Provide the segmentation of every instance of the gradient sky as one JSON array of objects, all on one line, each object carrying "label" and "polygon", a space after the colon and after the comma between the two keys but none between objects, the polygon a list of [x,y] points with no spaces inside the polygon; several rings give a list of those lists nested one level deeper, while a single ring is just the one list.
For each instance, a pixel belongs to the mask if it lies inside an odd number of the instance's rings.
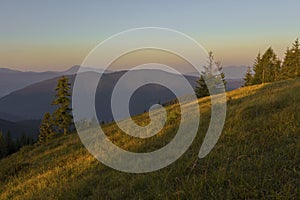
[{"label": "gradient sky", "polygon": [[223,65],[251,65],[258,52],[263,52],[271,45],[282,59],[285,49],[300,35],[300,11],[300,1],[294,0],[279,1],[271,0],[234,1],[230,0],[226,1],[217,0],[205,1],[151,0],[153,1],[139,0],[74,1],[68,0],[64,1],[54,0],[49,1],[33,0],[20,1],[14,0],[0,0],[0,67],[7,67],[15,69],[40,71],[49,70],[62,70],[81,63],[90,50],[101,41],[118,32],[133,28],[149,26],[163,27],[177,30],[187,34],[195,39],[207,49],[213,51],[217,59],[221,61]]}]

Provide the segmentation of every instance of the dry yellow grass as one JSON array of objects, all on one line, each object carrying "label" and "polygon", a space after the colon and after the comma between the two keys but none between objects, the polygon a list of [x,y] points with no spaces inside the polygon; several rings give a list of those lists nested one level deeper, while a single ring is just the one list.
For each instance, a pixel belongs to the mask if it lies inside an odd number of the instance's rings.
[{"label": "dry yellow grass", "polygon": [[[201,107],[201,119],[198,134],[190,149],[177,161],[168,167],[152,173],[144,174],[129,174],[116,171],[105,166],[92,157],[82,145],[76,134],[54,139],[47,144],[34,147],[27,147],[16,153],[0,161],[0,199],[159,199],[197,199],[201,198],[226,199],[263,199],[267,198],[288,199],[297,199],[300,195],[300,79],[292,80],[243,88],[227,93],[228,109],[226,123],[222,135],[213,151],[206,157],[200,161],[197,157],[210,117],[210,102],[208,97],[198,101]],[[157,136],[145,140],[133,138],[121,132],[113,123],[104,127],[109,138],[116,144],[123,148],[137,152],[145,152],[162,147],[175,135],[178,119],[171,117],[177,105],[169,108],[169,116],[173,121],[167,124]],[[147,124],[147,113],[134,118],[139,124]]]}]

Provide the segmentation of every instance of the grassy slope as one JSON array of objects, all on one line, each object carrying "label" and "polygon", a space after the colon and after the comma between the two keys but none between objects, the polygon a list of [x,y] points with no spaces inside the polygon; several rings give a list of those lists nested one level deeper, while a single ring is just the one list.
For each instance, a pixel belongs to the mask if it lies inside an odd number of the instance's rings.
[{"label": "grassy slope", "polygon": [[[145,174],[129,174],[116,171],[105,166],[94,159],[81,144],[77,135],[66,136],[54,140],[45,145],[36,147],[26,147],[19,152],[7,158],[0,161],[0,199],[120,199],[189,199],[210,198],[242,198],[251,199],[275,197],[281,199],[300,197],[300,79],[244,88],[228,93],[228,109],[226,123],[221,137],[213,151],[202,160],[196,158],[209,121],[209,98],[199,100],[201,107],[201,125],[198,135],[190,148],[181,158],[171,165],[156,172]],[[171,113],[169,118],[171,121],[159,135],[150,139],[145,142],[125,136],[112,125],[106,127],[109,137],[124,148],[139,151],[145,151],[150,147],[159,148],[172,138],[176,126],[172,125],[176,120],[176,109],[171,109]],[[136,118],[137,122],[143,124],[143,115]]]}]

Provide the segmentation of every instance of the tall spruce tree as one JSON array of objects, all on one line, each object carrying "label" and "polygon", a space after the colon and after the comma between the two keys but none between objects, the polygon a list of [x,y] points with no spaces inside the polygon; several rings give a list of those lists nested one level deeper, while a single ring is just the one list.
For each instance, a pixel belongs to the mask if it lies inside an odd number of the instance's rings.
[{"label": "tall spruce tree", "polygon": [[248,86],[252,85],[253,79],[252,71],[250,66],[249,66],[245,75],[244,80],[245,81],[244,86]]},{"label": "tall spruce tree", "polygon": [[266,50],[262,57],[258,54],[253,67],[255,73],[253,79],[253,84],[259,84],[269,82],[273,82],[280,79],[281,63],[277,56],[274,52],[272,48],[271,47]]},{"label": "tall spruce tree", "polygon": [[55,88],[56,92],[55,99],[52,103],[52,104],[57,106],[57,109],[54,111],[53,116],[53,121],[54,123],[57,127],[59,132],[63,132],[64,135],[66,135],[70,132],[73,121],[73,117],[71,113],[72,109],[70,107],[71,100],[70,99],[71,94],[70,91],[70,85],[69,80],[67,77],[63,76],[58,81],[57,87]]},{"label": "tall spruce tree", "polygon": [[300,75],[300,50],[298,37],[295,42],[293,44],[291,49],[290,50],[289,47],[285,53],[285,57],[282,66],[281,75],[280,79],[285,79],[299,77]]},{"label": "tall spruce tree", "polygon": [[263,54],[261,61],[263,72],[263,77],[262,81],[263,83],[268,82],[273,82],[279,79],[280,66],[280,62],[276,55],[271,47]]},{"label": "tall spruce tree", "polygon": [[254,62],[253,69],[254,73],[252,83],[253,85],[260,84],[262,83],[263,75],[263,70],[261,64],[261,55],[259,52]]},{"label": "tall spruce tree", "polygon": [[[208,63],[207,61],[207,66],[204,66],[204,70],[206,70],[201,73],[200,79],[197,81],[197,85],[195,89],[195,93],[198,98],[199,98],[211,95],[210,94],[207,85],[208,84],[212,86],[214,91],[216,91],[216,89],[218,86],[219,85],[226,86],[225,75],[222,71],[222,68],[220,62],[214,62],[214,57],[212,52],[209,52]],[[213,70],[216,70],[221,73],[218,75],[215,75]],[[215,65],[216,69],[214,69],[214,67]]]},{"label": "tall spruce tree", "polygon": [[285,80],[293,76],[294,72],[293,55],[292,51],[291,51],[288,47],[287,50],[286,50],[284,59],[281,70],[280,78],[281,80]]},{"label": "tall spruce tree", "polygon": [[41,143],[47,142],[53,135],[54,133],[53,128],[52,121],[50,113],[46,112],[48,113],[45,113],[39,130],[39,136],[38,141]]}]

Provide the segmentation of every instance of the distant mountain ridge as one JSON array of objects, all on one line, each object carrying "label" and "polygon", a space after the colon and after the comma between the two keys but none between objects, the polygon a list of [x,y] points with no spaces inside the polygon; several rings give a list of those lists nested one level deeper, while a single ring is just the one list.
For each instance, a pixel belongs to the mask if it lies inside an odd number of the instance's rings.
[{"label": "distant mountain ridge", "polygon": [[[16,116],[20,117],[24,119],[41,119],[41,118],[45,112],[52,112],[55,108],[51,104],[52,101],[55,94],[54,90],[57,84],[58,78],[53,78],[48,80],[33,84],[20,90],[14,92],[0,99],[0,113],[9,113]],[[111,111],[106,108],[109,106],[110,101],[110,97],[113,90],[115,84],[119,79],[126,71],[122,71],[109,74],[103,74],[103,83],[98,87],[96,96],[97,100],[97,104],[98,110],[101,110],[101,119],[107,121],[111,120],[112,116]],[[174,98],[171,92],[169,92],[165,87],[151,86],[147,86],[141,91],[143,96],[145,97],[146,93],[150,93],[154,94],[149,97],[145,102],[141,101],[138,96],[136,102],[132,102],[135,104],[132,114],[137,114],[141,113],[146,109],[149,104],[155,103],[159,100],[163,102]],[[86,72],[87,80],[91,76],[97,75],[94,72]],[[73,85],[75,79],[75,75],[69,75],[68,77]],[[191,84],[195,85],[197,78],[195,77],[190,77]],[[168,74],[167,72],[164,73]]]},{"label": "distant mountain ridge", "polygon": [[3,69],[4,68],[0,69],[0,98],[12,92],[23,88],[32,84],[52,78],[59,76],[60,76],[60,72],[26,72]]},{"label": "distant mountain ridge", "polygon": [[[14,92],[0,99],[0,120],[2,115],[2,119],[13,121],[17,121],[21,119],[41,119],[45,112],[52,112],[55,108],[51,103],[55,94],[54,90],[56,86],[58,77],[51,79],[36,83]],[[135,106],[131,106],[132,115],[140,114],[159,101],[162,103],[175,98],[175,97],[167,88],[157,85],[147,85],[139,89],[130,102]],[[99,113],[101,113],[100,120],[110,121],[113,117],[110,108],[110,98],[114,87],[119,78],[127,71],[120,71],[102,75],[104,76],[100,86],[97,90],[96,98],[97,102],[96,108]],[[227,90],[232,90],[241,87],[244,81],[232,79],[234,80],[227,80]],[[198,77],[192,76],[185,76],[193,88],[196,88]],[[172,78],[176,78],[177,74],[171,74],[167,72],[161,71],[164,76]],[[75,75],[68,75],[70,81],[73,85],[75,79]],[[86,72],[87,80],[89,80],[89,76],[93,76],[93,72]],[[5,118],[5,113],[9,113],[9,118]],[[18,117],[18,120],[14,120],[12,116]],[[180,85],[175,86],[180,89]],[[85,88],[81,89],[85,91]]]},{"label": "distant mountain ridge", "polygon": [[[7,68],[0,68],[0,98],[5,96],[9,94],[14,91],[24,88],[32,84],[36,83],[64,75],[69,75],[76,74],[80,66],[76,65],[64,71],[47,71],[43,72],[25,71],[15,70]],[[242,78],[246,72],[247,67],[243,66],[239,67],[231,66],[222,68],[226,76],[226,79],[242,79]],[[102,69],[98,69],[97,72],[100,73],[111,73],[114,71],[103,71]],[[85,67],[85,71],[95,71],[93,68]],[[198,74],[187,74],[185,75],[192,76],[198,76]]]},{"label": "distant mountain ridge", "polygon": [[0,73],[5,73],[9,74],[14,73],[18,73],[22,72],[22,71],[10,69],[8,68],[0,68]]},{"label": "distant mountain ridge", "polygon": [[25,71],[13,70],[6,68],[0,68],[0,98],[12,92],[23,88],[32,84],[63,75],[67,75],[74,74],[76,73],[79,67],[80,66],[74,66],[69,69],[65,71],[59,72],[52,71],[40,72]]},{"label": "distant mountain ridge", "polygon": [[[79,68],[79,66],[74,66],[68,70],[61,72],[47,72],[39,73],[38,77],[46,78],[50,76],[55,76],[55,77],[35,83],[13,92],[1,98],[0,99],[0,128],[4,133],[10,130],[15,138],[19,137],[24,132],[28,133],[35,138],[37,135],[40,120],[45,112],[52,112],[55,108],[51,103],[55,94],[54,90],[56,86],[58,78],[63,74],[68,76],[73,86],[75,75]],[[163,103],[176,97],[167,89],[158,85],[148,85],[140,88],[137,93],[134,94],[132,100],[130,102],[130,111],[132,115],[136,115],[142,113],[150,108],[154,104],[159,102]],[[100,87],[98,87],[96,98],[97,103],[96,108],[99,120],[108,122],[113,119],[110,107],[110,100],[111,94],[116,83],[122,75],[128,71],[119,71],[117,72],[111,72],[103,75],[103,81]],[[24,74],[36,76],[37,72],[23,72],[6,69],[1,69],[2,73],[0,75],[5,75],[8,77],[17,77],[21,73],[23,77]],[[243,80],[239,79],[226,79],[228,91],[236,89],[243,85]],[[199,78],[195,76],[185,76],[192,86],[192,87],[196,87],[196,82]],[[175,77],[179,75],[169,73],[164,71],[160,71],[161,77]],[[87,68],[87,78],[97,72],[90,72]],[[83,91],[86,88],[82,88]],[[180,88],[180,86],[175,87]]]},{"label": "distant mountain ridge", "polygon": [[[76,74],[80,67],[79,65],[76,65],[64,71],[48,71],[42,72],[24,71],[14,70],[6,68],[0,68],[0,98],[5,96],[9,94],[14,91],[24,88],[29,85],[50,79],[64,75],[69,75]],[[95,71],[95,69],[84,67],[85,71]],[[96,71],[103,74],[105,72],[100,69]],[[105,73],[109,73],[112,71],[105,71],[106,72]]]},{"label": "distant mountain ridge", "polygon": [[[226,80],[227,79],[229,79],[242,80],[244,77],[248,68],[247,66],[225,66],[223,67],[222,68],[222,72],[224,72]],[[187,73],[187,75],[194,76],[199,76],[199,73],[194,72],[192,73]]]},{"label": "distant mountain ridge", "polygon": [[243,79],[245,75],[248,68],[248,66],[226,66],[222,68],[222,70],[225,74],[226,79]]}]

